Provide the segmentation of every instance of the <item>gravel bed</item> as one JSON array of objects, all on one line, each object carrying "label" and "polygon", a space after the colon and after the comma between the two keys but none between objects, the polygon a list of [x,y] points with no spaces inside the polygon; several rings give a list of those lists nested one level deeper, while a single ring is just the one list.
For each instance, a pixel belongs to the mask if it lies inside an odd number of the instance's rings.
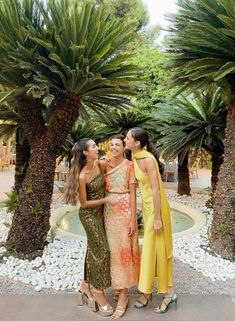
[{"label": "gravel bed", "polygon": [[[184,263],[177,259],[174,259],[174,289],[177,294],[216,294],[231,295],[235,296],[235,282],[230,280],[224,281],[213,281],[209,278],[204,276],[199,272],[190,267],[189,265]],[[53,289],[43,289],[39,292],[35,290],[34,286],[25,284],[19,281],[15,281],[8,278],[0,277],[0,294],[12,294],[33,295],[37,295],[41,293],[48,293],[53,294],[64,293],[67,291],[57,291]],[[132,288],[131,291],[134,294],[138,292],[136,288]]]}]

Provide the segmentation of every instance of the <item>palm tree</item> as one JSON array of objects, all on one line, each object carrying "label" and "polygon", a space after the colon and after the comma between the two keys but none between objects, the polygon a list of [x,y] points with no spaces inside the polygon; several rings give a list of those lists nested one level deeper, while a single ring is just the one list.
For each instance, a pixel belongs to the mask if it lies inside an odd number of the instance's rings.
[{"label": "palm tree", "polygon": [[[110,113],[96,114],[90,115],[90,118],[87,119],[85,116],[83,120],[77,120],[70,131],[68,136],[64,144],[62,145],[60,155],[66,157],[70,162],[72,155],[72,148],[75,142],[82,138],[86,137],[90,137],[94,139],[98,143],[106,143],[109,138],[116,134],[121,134],[125,135],[128,130],[133,127],[139,126],[146,127],[147,125],[152,126],[151,119],[152,121],[152,117],[141,112],[134,108],[127,109],[123,109],[119,110],[115,109],[111,109]],[[110,118],[110,114],[112,115]]]},{"label": "palm tree", "polygon": [[224,143],[224,161],[221,167],[215,195],[213,220],[210,239],[210,245],[212,249],[226,258],[234,259],[235,248],[234,244],[235,226],[234,214],[235,176],[233,175],[235,167],[234,159],[235,151],[235,54],[234,50],[235,44],[235,11],[234,0],[218,0],[214,1],[208,0],[198,0],[194,1],[182,0],[178,2],[179,7],[179,11],[172,19],[171,35],[169,41],[169,51],[172,57],[171,67],[174,68],[174,83],[179,86],[180,90],[191,88],[206,87],[209,81],[217,81],[224,85],[230,93],[231,97],[227,112],[226,131]]},{"label": "palm tree", "polygon": [[[227,100],[221,88],[213,86],[208,87],[204,92],[196,91],[189,96],[180,96],[173,100],[168,104],[162,104],[158,109],[158,121],[161,125],[161,132],[162,136],[159,140],[164,157],[170,159],[179,156],[179,171],[178,194],[186,194],[190,191],[188,167],[182,166],[187,163],[189,153],[193,151],[194,159],[196,158],[198,153],[202,148],[212,155],[212,167],[211,184],[213,192],[215,191],[219,170],[223,161],[224,145],[223,147],[224,134],[226,123],[226,114]],[[181,181],[181,175],[183,179]]]},{"label": "palm tree", "polygon": [[80,140],[80,139],[89,137],[95,140],[96,140],[95,128],[94,124],[89,121],[82,120],[82,121],[78,119],[74,124],[70,131],[68,136],[66,139],[65,143],[61,146],[61,150],[59,154],[60,154],[62,159],[64,157],[68,160],[69,164],[72,158],[72,148],[75,143]]},{"label": "palm tree", "polygon": [[130,109],[123,110],[111,109],[111,115],[102,114],[95,118],[96,122],[100,122],[100,126],[96,128],[95,134],[96,140],[100,141],[104,141],[116,134],[121,134],[126,135],[128,130],[134,127],[142,127],[144,128],[152,126],[153,117],[150,115],[139,111],[135,108],[128,108]]},{"label": "palm tree", "polygon": [[[89,108],[99,111],[108,110],[108,106],[124,106],[129,103],[129,96],[135,95],[135,89],[139,84],[138,69],[127,61],[127,55],[121,53],[120,49],[132,39],[132,28],[110,17],[102,6],[93,6],[87,3],[81,4],[74,1],[50,0],[44,5],[37,0],[7,0],[0,3],[0,13],[1,17],[0,30],[0,82],[12,88],[17,88],[19,94],[17,112],[19,116],[18,123],[22,127],[31,147],[31,154],[29,166],[18,199],[12,223],[6,243],[6,247],[25,254],[38,255],[38,251],[43,249],[49,227],[50,204],[52,196],[55,166],[55,161],[61,146],[64,142],[73,124],[77,119],[80,112]],[[51,109],[47,112],[48,105]]]}]

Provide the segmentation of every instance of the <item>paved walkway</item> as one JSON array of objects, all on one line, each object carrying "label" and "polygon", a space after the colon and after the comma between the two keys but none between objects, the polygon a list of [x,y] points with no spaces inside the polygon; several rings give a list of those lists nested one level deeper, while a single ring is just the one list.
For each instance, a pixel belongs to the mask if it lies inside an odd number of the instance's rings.
[{"label": "paved walkway", "polygon": [[[0,321],[83,321],[104,320],[98,313],[94,313],[86,307],[77,307],[77,295],[73,293],[45,294],[41,293],[34,295],[0,294]],[[189,295],[181,294],[178,298],[178,308],[176,311],[172,306],[166,314],[160,315],[153,313],[153,309],[161,300],[160,296],[154,296],[153,300],[146,308],[138,310],[132,307],[135,297],[130,297],[130,306],[125,315],[121,320],[144,321],[158,320],[167,321],[233,321],[235,318],[235,305],[230,296],[212,294],[204,295]],[[14,180],[14,169],[12,166],[11,170],[0,172],[0,201],[6,199],[5,192],[10,190]],[[210,175],[209,171],[204,169],[199,171],[199,179],[191,181],[192,191],[199,191],[209,186],[210,182]],[[176,181],[172,183],[165,183],[165,188],[175,189],[177,184]],[[109,298],[112,305],[115,306],[115,302]],[[107,321],[112,319],[106,318]],[[196,281],[192,279],[191,282]]]},{"label": "paved walkway", "polygon": [[6,170],[0,171],[0,202],[6,199],[7,198],[6,193],[10,191],[12,186],[14,185],[14,170],[15,166],[11,165],[10,166],[10,170]]},{"label": "paved walkway", "polygon": [[[76,294],[66,294],[46,295],[40,294],[35,296],[13,295],[1,295],[0,300],[1,321],[77,321],[110,320],[112,318],[102,318],[98,313],[94,313],[86,306],[78,308],[76,300]],[[129,307],[125,315],[121,320],[138,321],[149,321],[153,320],[170,321],[230,321],[234,320],[235,312],[235,306],[230,297],[215,295],[206,296],[202,295],[181,295],[178,300],[178,307],[176,311],[172,305],[166,314],[158,315],[153,312],[153,308],[160,302],[160,297],[154,297],[152,302],[144,309],[136,310],[132,305],[135,298],[131,298]],[[110,300],[112,304],[114,302]]]}]

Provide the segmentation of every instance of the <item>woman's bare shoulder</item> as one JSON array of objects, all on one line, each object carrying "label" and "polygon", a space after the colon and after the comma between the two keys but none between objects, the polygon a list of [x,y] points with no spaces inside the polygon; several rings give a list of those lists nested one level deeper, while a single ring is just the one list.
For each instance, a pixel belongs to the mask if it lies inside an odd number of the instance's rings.
[{"label": "woman's bare shoulder", "polygon": [[151,168],[155,168],[155,164],[153,159],[149,157],[145,157],[147,158],[144,158],[144,162],[147,167]]},{"label": "woman's bare shoulder", "polygon": [[79,175],[79,179],[78,177],[80,183],[85,182],[86,182],[86,175],[85,171],[81,171]]}]

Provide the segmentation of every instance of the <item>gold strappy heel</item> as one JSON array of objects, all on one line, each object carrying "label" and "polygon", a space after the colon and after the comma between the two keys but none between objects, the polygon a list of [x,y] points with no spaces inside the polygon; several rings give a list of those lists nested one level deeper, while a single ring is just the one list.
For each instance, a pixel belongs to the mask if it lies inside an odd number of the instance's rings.
[{"label": "gold strappy heel", "polygon": [[114,319],[118,319],[124,316],[125,313],[128,307],[129,303],[128,294],[126,297],[126,304],[124,305],[117,305],[117,306],[113,315],[111,315],[111,318]]},{"label": "gold strappy heel", "polygon": [[83,306],[84,304],[88,304],[86,305],[90,308],[93,308],[94,302],[95,301],[94,298],[90,298],[84,293],[79,290],[78,295],[78,304],[79,306]]},{"label": "gold strappy heel", "polygon": [[[93,304],[93,312],[97,312],[97,310],[99,314],[104,317],[111,316],[113,314],[113,310],[112,306],[108,303],[104,305],[100,305],[97,301],[96,297]],[[93,291],[96,293],[103,293],[103,291],[95,290]]]},{"label": "gold strappy heel", "polygon": [[[78,304],[79,306],[83,306],[84,304],[88,304],[86,305],[90,308],[93,308],[94,303],[95,299],[92,297],[88,297],[88,295],[80,290],[79,289],[78,296]],[[88,283],[83,282],[83,284],[88,285]]]}]

